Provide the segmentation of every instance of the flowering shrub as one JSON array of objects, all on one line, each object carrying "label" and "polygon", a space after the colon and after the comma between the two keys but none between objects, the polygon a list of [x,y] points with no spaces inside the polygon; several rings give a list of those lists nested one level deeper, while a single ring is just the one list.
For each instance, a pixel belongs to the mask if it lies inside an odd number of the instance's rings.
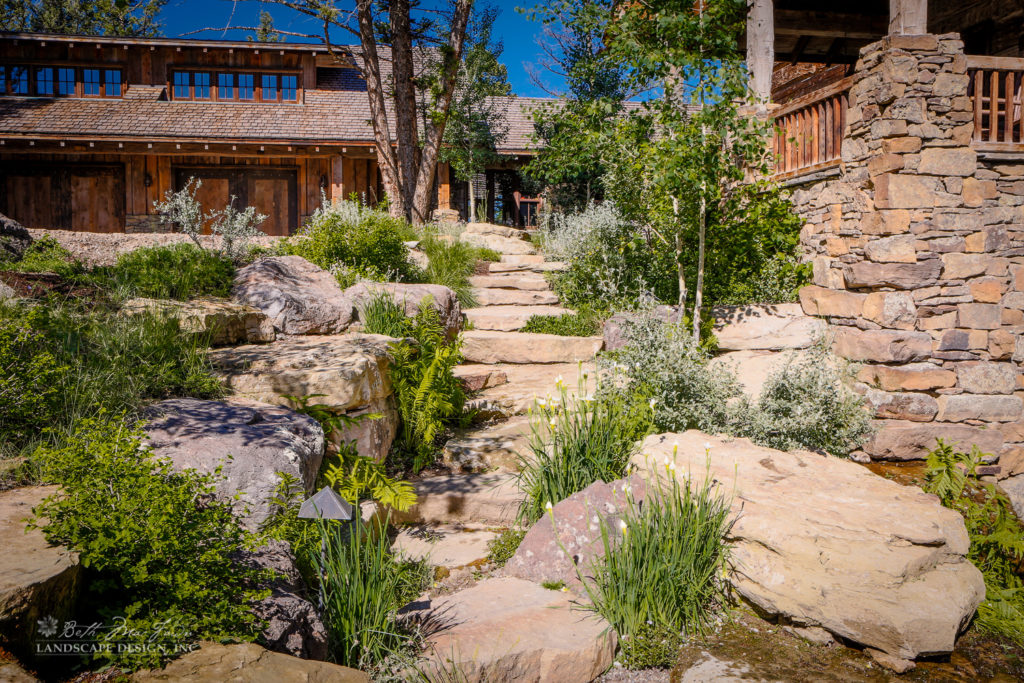
[{"label": "flowering shrub", "polygon": [[202,181],[191,177],[183,188],[176,192],[167,191],[163,202],[154,202],[154,208],[163,224],[175,226],[202,248],[200,238],[206,226],[211,234],[221,238],[219,251],[233,261],[239,261],[249,253],[251,238],[264,234],[256,227],[266,220],[267,216],[257,213],[255,208],[250,206],[240,211],[234,207],[234,195],[225,208],[204,213],[203,208],[196,196],[202,185]]}]

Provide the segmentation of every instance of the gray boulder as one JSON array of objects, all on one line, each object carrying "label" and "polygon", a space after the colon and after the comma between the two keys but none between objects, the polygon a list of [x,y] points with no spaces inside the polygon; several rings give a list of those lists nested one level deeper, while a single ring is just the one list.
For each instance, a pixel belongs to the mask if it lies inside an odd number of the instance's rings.
[{"label": "gray boulder", "polygon": [[450,338],[457,335],[462,326],[462,310],[456,294],[453,290],[443,285],[426,284],[359,282],[345,290],[344,294],[353,302],[356,310],[356,316],[362,320],[362,308],[382,292],[386,293],[398,304],[403,306],[408,317],[413,317],[418,313],[420,304],[429,297],[432,306],[438,312],[441,322]]},{"label": "gray boulder", "polygon": [[613,315],[605,321],[603,331],[605,351],[613,351],[621,348],[629,343],[630,326],[639,322],[643,316],[651,316],[664,322],[677,323],[683,321],[683,311],[677,307],[665,305],[654,307],[651,311],[643,313],[629,312],[620,312]]},{"label": "gray boulder", "polygon": [[270,318],[276,330],[289,335],[316,334],[335,334],[345,331],[354,319],[354,306],[331,274],[297,255],[262,258],[239,270],[235,277],[232,292],[234,300],[261,310]]},{"label": "gray boulder", "polygon": [[216,484],[219,495],[231,501],[246,526],[256,529],[268,518],[275,489],[283,472],[294,476],[308,493],[312,492],[324,453],[324,436],[320,425],[312,418],[283,407],[240,400],[225,402],[190,399],[172,399],[156,404],[146,410],[148,443],[156,456],[168,458],[178,469],[190,468],[210,474],[222,465],[221,479]]},{"label": "gray boulder", "polygon": [[27,229],[16,221],[0,213],[0,262],[7,261],[16,261],[21,259],[25,251],[33,241]]}]

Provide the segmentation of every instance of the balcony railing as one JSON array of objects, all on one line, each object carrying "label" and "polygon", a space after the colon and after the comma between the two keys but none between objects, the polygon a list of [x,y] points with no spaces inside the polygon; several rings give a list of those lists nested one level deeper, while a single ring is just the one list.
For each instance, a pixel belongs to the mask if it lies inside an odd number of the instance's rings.
[{"label": "balcony railing", "polygon": [[1002,57],[968,56],[969,87],[968,94],[972,101],[974,118],[973,146],[992,151],[1024,151],[1024,117],[1022,113],[1022,96],[1024,77],[1024,59]]},{"label": "balcony railing", "polygon": [[803,174],[837,165],[841,155],[841,146],[846,120],[846,112],[848,105],[848,92],[853,81],[852,77],[847,77],[824,88],[791,101],[773,112],[776,126],[773,148],[776,178]]}]

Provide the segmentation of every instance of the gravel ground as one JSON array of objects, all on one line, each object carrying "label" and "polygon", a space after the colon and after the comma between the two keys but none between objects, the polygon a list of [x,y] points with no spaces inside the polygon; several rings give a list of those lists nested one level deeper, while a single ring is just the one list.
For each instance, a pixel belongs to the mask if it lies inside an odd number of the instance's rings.
[{"label": "gravel ground", "polygon": [[672,671],[666,669],[627,670],[617,667],[613,667],[610,671],[598,679],[601,683],[669,683]]},{"label": "gravel ground", "polygon": [[[30,229],[29,232],[34,240],[46,236],[52,237],[71,252],[74,257],[89,266],[104,265],[112,265],[116,260],[118,255],[146,246],[156,246],[187,242],[191,242],[189,236],[179,233],[97,233],[59,230]],[[258,246],[270,246],[284,238],[265,236],[252,240]],[[205,247],[214,246],[219,239],[212,236],[203,236],[199,238]]]}]

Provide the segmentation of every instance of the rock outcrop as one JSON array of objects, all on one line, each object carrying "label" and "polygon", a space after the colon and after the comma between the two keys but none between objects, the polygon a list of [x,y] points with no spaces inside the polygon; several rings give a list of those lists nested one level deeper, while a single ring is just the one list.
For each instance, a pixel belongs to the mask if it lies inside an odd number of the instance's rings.
[{"label": "rock outcrop", "polygon": [[593,613],[576,608],[567,594],[546,589],[536,584],[513,578],[487,579],[469,589],[448,596],[411,603],[400,612],[404,617],[424,624],[427,634],[427,660],[421,667],[431,681],[455,679],[466,682],[555,681],[562,683],[589,683],[610,667],[615,652],[616,636],[609,624]]},{"label": "rock outcrop", "polygon": [[16,221],[0,213],[0,261],[16,261],[21,259],[25,251],[32,243],[32,239],[28,230]]},{"label": "rock outcrop", "polygon": [[80,585],[80,566],[75,555],[66,549],[50,545],[39,528],[26,531],[28,519],[32,514],[32,508],[41,503],[44,498],[57,492],[57,486],[27,487],[0,492],[0,572],[0,635],[7,648],[21,655],[30,656],[32,644],[38,637],[39,621],[51,618],[60,623],[71,616]]},{"label": "rock outcrop", "polygon": [[665,475],[664,459],[674,459],[677,478],[698,483],[712,476],[722,494],[731,498],[736,520],[728,536],[732,543],[730,580],[738,593],[763,613],[799,627],[821,627],[835,635],[902,660],[951,652],[958,634],[967,624],[986,593],[980,572],[965,558],[970,544],[962,518],[919,489],[901,486],[849,461],[802,452],[787,453],[752,445],[748,440],[712,437],[696,431],[649,436],[633,461],[642,477]]},{"label": "rock outcrop", "polygon": [[233,506],[249,527],[256,528],[266,520],[271,510],[270,504],[282,473],[292,474],[311,494],[324,452],[323,431],[314,419],[283,407],[248,401],[219,402],[194,399],[171,399],[156,404],[145,411],[148,421],[145,427],[149,445],[156,456],[168,458],[178,469],[191,468],[210,474],[220,465],[222,478],[216,484],[219,495],[233,501]]},{"label": "rock outcrop", "polygon": [[418,313],[420,305],[428,299],[432,307],[438,312],[442,325],[450,338],[454,338],[462,328],[462,310],[456,293],[451,288],[441,285],[427,284],[388,283],[362,282],[344,290],[344,295],[354,303],[357,318],[362,321],[362,308],[376,296],[385,293],[396,303],[403,306],[407,317],[413,317]]},{"label": "rock outcrop", "polygon": [[202,643],[201,647],[170,662],[164,669],[139,671],[132,675],[130,680],[136,683],[154,683],[162,681],[201,683],[279,683],[286,681],[313,683],[369,683],[370,677],[359,671],[327,662],[301,659],[265,649],[253,643],[228,644]]},{"label": "rock outcrop", "polygon": [[259,309],[265,313],[279,332],[291,335],[314,334],[335,334],[345,331],[353,321],[355,308],[351,299],[346,296],[333,275],[297,255],[261,258],[238,271],[233,284],[232,295],[237,302]]},{"label": "rock outcrop", "polygon": [[262,343],[274,341],[275,337],[274,326],[265,313],[253,307],[228,301],[209,298],[191,300],[187,302],[137,298],[126,301],[122,306],[122,312],[129,314],[148,312],[160,313],[177,319],[183,332],[209,335],[211,345],[218,346],[249,343]]},{"label": "rock outcrop", "polygon": [[715,319],[715,334],[720,349],[726,351],[753,350],[782,350],[807,348],[822,336],[827,326],[824,321],[804,314],[800,304],[776,304],[772,305],[722,306],[713,308],[712,314]]}]

